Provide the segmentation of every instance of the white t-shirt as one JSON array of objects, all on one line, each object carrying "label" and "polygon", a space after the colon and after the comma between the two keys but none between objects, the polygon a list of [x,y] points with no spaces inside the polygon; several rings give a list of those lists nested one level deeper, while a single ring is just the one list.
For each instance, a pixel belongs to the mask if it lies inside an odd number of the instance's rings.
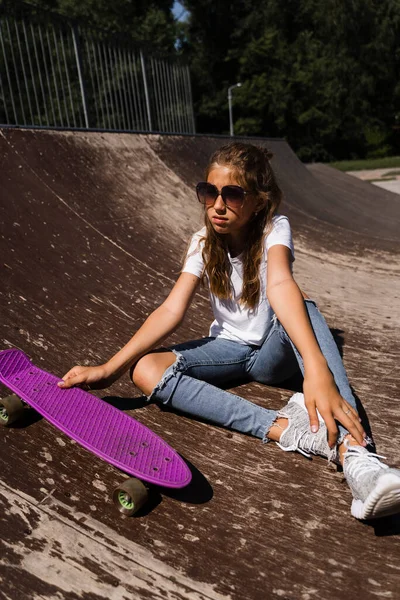
[{"label": "white t-shirt", "polygon": [[[243,263],[240,255],[233,258],[228,254],[228,258],[232,268],[231,279],[233,291],[233,299],[229,300],[220,299],[210,292],[210,300],[214,316],[214,320],[211,325],[209,335],[213,337],[220,337],[228,339],[244,344],[260,346],[266,338],[272,325],[273,310],[268,301],[266,291],[267,267],[267,253],[269,248],[278,244],[284,245],[291,249],[292,263],[294,259],[294,249],[289,221],[287,217],[282,215],[276,215],[272,220],[272,227],[270,233],[264,238],[264,252],[260,267],[260,281],[261,285],[259,303],[252,311],[239,303],[243,285]],[[204,227],[193,235],[182,272],[188,272],[200,278],[203,274],[204,266],[202,255],[202,250],[204,246],[204,241],[200,243],[200,239],[206,235],[206,227]]]}]

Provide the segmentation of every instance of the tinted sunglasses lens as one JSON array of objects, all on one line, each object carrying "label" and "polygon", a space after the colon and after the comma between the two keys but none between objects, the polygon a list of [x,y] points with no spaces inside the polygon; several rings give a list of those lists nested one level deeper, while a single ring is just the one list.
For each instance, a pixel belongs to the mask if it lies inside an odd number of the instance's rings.
[{"label": "tinted sunglasses lens", "polygon": [[198,198],[200,202],[206,205],[212,205],[215,201],[218,195],[218,192],[215,186],[206,182],[202,182],[196,185],[196,191]]},{"label": "tinted sunglasses lens", "polygon": [[244,191],[242,187],[236,186],[223,186],[221,193],[222,197],[226,205],[233,208],[237,208],[242,206],[244,201]]}]

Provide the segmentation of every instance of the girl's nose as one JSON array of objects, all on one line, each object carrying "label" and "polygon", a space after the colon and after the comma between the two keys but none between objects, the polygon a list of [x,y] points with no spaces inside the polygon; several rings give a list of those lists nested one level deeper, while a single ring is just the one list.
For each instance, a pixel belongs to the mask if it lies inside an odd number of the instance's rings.
[{"label": "girl's nose", "polygon": [[216,199],[214,205],[214,209],[217,210],[225,210],[226,207],[221,195],[222,194],[219,194]]}]

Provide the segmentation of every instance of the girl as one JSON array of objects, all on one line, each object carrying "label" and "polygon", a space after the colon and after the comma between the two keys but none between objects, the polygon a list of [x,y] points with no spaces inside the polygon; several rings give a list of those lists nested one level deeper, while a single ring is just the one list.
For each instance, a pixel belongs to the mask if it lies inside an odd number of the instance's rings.
[{"label": "girl", "polygon": [[[65,375],[59,385],[65,388],[78,385],[100,389],[108,386],[129,369],[133,381],[149,398],[226,427],[257,436],[266,442],[273,439],[282,450],[318,454],[341,465],[354,497],[351,509],[352,515],[360,519],[374,518],[400,511],[400,470],[389,468],[365,448],[369,442],[362,427],[340,355],[327,325],[316,304],[300,290],[293,277],[294,248],[288,218],[277,213],[283,197],[270,164],[271,155],[266,149],[243,143],[233,143],[220,148],[211,158],[206,173],[206,180],[198,184],[196,190],[199,201],[204,205],[205,227],[193,235],[181,274],[168,297],[149,317],[128,343],[104,365],[92,367],[76,366]],[[207,280],[214,317],[208,337],[153,352],[155,348],[180,325],[202,279]],[[223,389],[240,380],[276,384],[292,376],[300,368],[303,375],[303,394],[297,392],[279,412],[265,409]]]}]

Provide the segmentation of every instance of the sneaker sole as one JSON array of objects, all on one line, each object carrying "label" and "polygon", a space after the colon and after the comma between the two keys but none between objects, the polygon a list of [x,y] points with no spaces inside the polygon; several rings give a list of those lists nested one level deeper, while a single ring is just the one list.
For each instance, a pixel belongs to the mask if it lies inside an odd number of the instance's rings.
[{"label": "sneaker sole", "polygon": [[388,474],[383,474],[379,479],[375,487],[363,503],[360,499],[353,499],[351,509],[351,513],[355,518],[363,520],[378,518],[395,514],[400,512],[400,477],[390,473]]}]

